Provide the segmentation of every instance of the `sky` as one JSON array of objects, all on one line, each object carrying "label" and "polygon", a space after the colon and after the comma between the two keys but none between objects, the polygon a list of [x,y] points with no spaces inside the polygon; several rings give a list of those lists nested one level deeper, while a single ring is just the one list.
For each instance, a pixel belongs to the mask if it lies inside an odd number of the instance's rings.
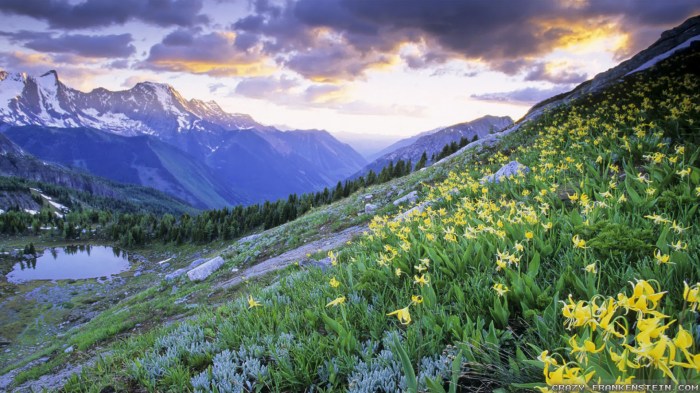
[{"label": "sky", "polygon": [[698,0],[511,0],[165,0],[0,0],[0,69],[38,75],[55,68],[62,82],[85,92],[101,86],[111,90],[125,90],[144,80],[170,84],[185,97],[216,101],[228,112],[249,114],[263,124],[302,129],[324,129],[334,132],[404,136],[489,115],[521,117],[534,103],[570,89],[650,45],[665,31],[700,13]]}]

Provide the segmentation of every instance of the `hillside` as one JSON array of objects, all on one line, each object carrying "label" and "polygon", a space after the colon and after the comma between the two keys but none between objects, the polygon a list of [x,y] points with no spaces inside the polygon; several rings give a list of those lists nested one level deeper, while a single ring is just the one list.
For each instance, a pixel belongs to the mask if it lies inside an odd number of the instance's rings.
[{"label": "hillside", "polygon": [[[207,256],[223,256],[226,264],[204,282],[192,283],[185,276],[137,290],[103,311],[100,315],[14,367],[25,367],[15,378],[16,384],[101,354],[105,356],[66,381],[64,391],[254,391],[297,391],[312,388],[319,391],[518,391],[562,383],[650,383],[657,380],[691,384],[698,380],[698,289],[700,285],[698,207],[700,200],[700,106],[700,46],[692,44],[647,69],[608,81],[597,90],[532,113],[514,127],[466,147],[463,151],[426,169],[314,211],[289,224],[231,244],[210,245]],[[381,206],[362,236],[330,251],[322,247],[347,227],[362,231],[369,214],[357,214],[368,195]],[[297,265],[290,259],[254,277],[249,270],[314,241],[321,251],[309,252]],[[418,187],[417,204],[399,207],[390,202]],[[185,269],[195,257],[181,250],[169,263]],[[493,176],[513,160],[523,166],[511,177]],[[135,281],[165,277],[160,267]],[[40,364],[26,364],[42,356],[49,358]]]},{"label": "hillside", "polygon": [[155,214],[172,213],[176,214],[191,213],[197,210],[183,202],[153,189],[116,183],[112,181],[44,162],[37,159],[0,134],[0,209],[7,210],[12,207],[34,210],[39,210],[41,206],[32,198],[29,188],[40,188],[59,198],[64,205],[81,208],[109,209],[126,212],[147,211]]},{"label": "hillside", "polygon": [[36,157],[119,182],[140,185],[145,185],[179,198],[198,208],[216,208],[225,206],[235,201],[246,202],[246,198],[227,190],[229,185],[216,176],[211,169],[174,147],[150,136],[124,137],[86,128],[49,128],[33,126],[8,127],[3,133],[9,138]]}]

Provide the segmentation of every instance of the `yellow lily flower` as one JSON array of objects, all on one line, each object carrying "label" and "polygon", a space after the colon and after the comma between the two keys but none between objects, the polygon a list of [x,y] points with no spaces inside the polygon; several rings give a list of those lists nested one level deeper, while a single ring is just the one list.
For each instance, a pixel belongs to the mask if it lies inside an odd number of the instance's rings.
[{"label": "yellow lily flower", "polygon": [[399,309],[385,315],[390,316],[396,315],[401,324],[408,325],[411,321],[411,317],[409,311],[409,306],[406,307],[401,309]]},{"label": "yellow lily flower", "polygon": [[337,278],[333,277],[329,282],[330,286],[334,288],[336,288],[340,286],[340,282],[335,279]]},{"label": "yellow lily flower", "polygon": [[248,295],[248,299],[247,300],[249,307],[248,307],[249,309],[262,306],[262,304],[255,300],[252,296],[253,295]]},{"label": "yellow lily flower", "polygon": [[418,275],[414,276],[414,283],[421,285],[421,286],[429,284],[429,277],[426,277],[424,274],[419,277],[417,276]]},{"label": "yellow lily flower", "polygon": [[327,304],[326,307],[337,306],[342,304],[345,303],[346,299],[346,297],[344,296],[342,296],[335,299]]},{"label": "yellow lily flower", "polygon": [[494,284],[492,288],[496,291],[499,297],[501,297],[505,295],[509,291],[508,287],[500,283],[496,283],[498,284]]}]

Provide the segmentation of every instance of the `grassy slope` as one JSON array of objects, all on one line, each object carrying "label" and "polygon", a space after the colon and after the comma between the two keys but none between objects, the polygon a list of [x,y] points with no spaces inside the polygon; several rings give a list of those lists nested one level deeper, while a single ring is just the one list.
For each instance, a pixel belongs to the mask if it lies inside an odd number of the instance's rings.
[{"label": "grassy slope", "polygon": [[[218,194],[216,189],[217,185],[210,183],[210,174],[206,173],[204,168],[198,168],[195,162],[183,162],[178,155],[172,154],[175,150],[166,145],[157,143],[155,144],[150,144],[150,147],[159,158],[162,164],[170,173],[177,174],[177,179],[185,190],[195,197],[202,203],[210,208],[218,208],[232,204],[225,200],[225,198]],[[181,155],[183,153],[177,152]]]},{"label": "grassy slope", "polygon": [[[69,381],[66,391],[98,391],[108,385],[124,388],[166,391],[208,390],[250,386],[255,390],[294,391],[313,387],[319,391],[363,391],[426,388],[439,392],[452,381],[462,389],[518,390],[516,383],[554,383],[560,378],[610,382],[631,377],[636,382],[674,378],[680,381],[696,381],[699,371],[688,363],[698,351],[698,343],[683,332],[694,332],[698,325],[691,290],[684,292],[684,281],[691,286],[700,280],[700,230],[696,225],[700,178],[698,163],[699,79],[700,57],[697,53],[668,61],[649,72],[637,74],[602,95],[587,98],[573,106],[555,110],[508,137],[491,150],[465,154],[444,182],[425,186],[423,194],[434,206],[404,222],[393,222],[389,215],[375,218],[371,234],[340,251],[338,266],[325,274],[315,270],[290,273],[270,286],[238,288],[262,305],[250,309],[244,295],[216,308],[202,308],[194,320],[129,339],[115,348],[113,355]],[[531,167],[532,173],[500,184],[481,185],[478,180],[513,159]],[[405,308],[402,321],[389,313]],[[619,366],[616,356],[628,357],[630,363]],[[500,283],[507,292],[501,298],[495,289]],[[345,299],[339,306],[326,306],[333,299]]]}]

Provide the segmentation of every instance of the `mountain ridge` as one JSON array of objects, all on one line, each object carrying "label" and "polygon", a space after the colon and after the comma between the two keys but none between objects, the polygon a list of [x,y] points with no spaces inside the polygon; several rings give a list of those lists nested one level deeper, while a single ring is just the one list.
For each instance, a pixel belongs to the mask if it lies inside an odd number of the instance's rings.
[{"label": "mountain ridge", "polygon": [[[37,77],[0,70],[0,121],[13,126],[27,126],[69,130],[91,129],[121,137],[148,136],[169,144],[211,169],[215,178],[221,179],[221,183],[204,179],[186,193],[176,192],[172,194],[199,207],[218,208],[222,206],[285,198],[290,194],[316,191],[332,185],[354,173],[366,164],[366,160],[350,146],[335,139],[330,133],[319,130],[301,130],[281,131],[257,122],[248,115],[224,111],[215,101],[187,100],[170,85],[151,82],[141,82],[129,89],[114,92],[100,87],[86,93],[70,88],[61,82],[56,71],[50,71]],[[188,183],[192,171],[182,171],[176,166],[158,165],[181,185]],[[88,152],[80,148],[81,140],[75,140],[74,156],[68,161],[58,161],[65,165],[72,165],[72,161],[81,161]],[[23,147],[39,144],[15,133],[11,136]],[[192,198],[192,192],[203,185],[207,189],[203,192],[215,198]],[[50,160],[53,154],[45,149],[41,151],[36,149],[32,152],[40,158]],[[121,182],[120,173],[116,172],[98,174]],[[126,165],[121,168],[128,171],[130,167]],[[142,180],[141,185],[150,185]]]}]

